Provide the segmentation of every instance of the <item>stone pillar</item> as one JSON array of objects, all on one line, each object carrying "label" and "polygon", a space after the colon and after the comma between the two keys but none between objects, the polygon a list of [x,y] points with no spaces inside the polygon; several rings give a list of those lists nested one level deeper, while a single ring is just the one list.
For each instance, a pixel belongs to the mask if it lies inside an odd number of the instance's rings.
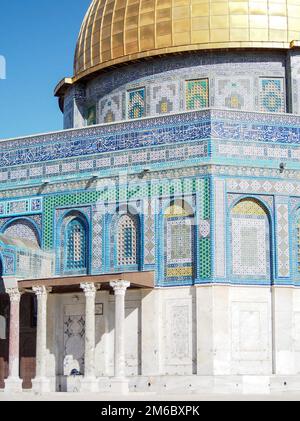
[{"label": "stone pillar", "polygon": [[142,376],[155,376],[163,374],[162,371],[162,338],[161,325],[163,320],[161,312],[161,290],[157,289],[158,290],[142,290],[142,296],[141,308],[142,310],[141,321],[142,327],[141,332],[142,338],[141,340]]},{"label": "stone pillar", "polygon": [[94,283],[82,283],[81,288],[84,292],[86,300],[85,311],[85,370],[84,377],[81,390],[88,392],[94,392],[98,391],[98,386],[96,377],[95,372],[95,300],[97,288]]},{"label": "stone pillar", "polygon": [[114,346],[114,378],[112,386],[112,390],[117,393],[128,393],[128,382],[125,377],[125,334],[124,330],[125,324],[125,294],[127,289],[130,285],[130,282],[121,280],[119,281],[114,281],[110,282],[110,286],[114,289],[115,299],[115,322],[114,339],[115,337]]},{"label": "stone pillar", "polygon": [[14,288],[7,288],[6,291],[9,296],[10,300],[10,316],[9,339],[9,377],[5,381],[5,392],[22,392],[22,381],[19,376],[19,348],[20,326],[20,303],[21,295],[17,287]]},{"label": "stone pillar", "polygon": [[202,376],[221,375],[230,375],[231,371],[231,348],[230,337],[229,300],[230,287],[226,286],[199,286],[194,287],[196,288],[196,317],[197,323],[196,327],[197,347],[197,374]]},{"label": "stone pillar", "polygon": [[272,358],[272,374],[277,375],[292,375],[297,373],[297,353],[293,347],[293,330],[298,318],[294,317],[295,293],[294,288],[291,287],[287,288],[272,286],[272,355],[270,359]]},{"label": "stone pillar", "polygon": [[47,362],[47,303],[48,293],[51,292],[51,288],[48,288],[44,286],[36,286],[32,288],[35,293],[37,297],[37,328],[36,351],[36,377],[32,380],[33,385],[33,389],[37,392],[42,393],[46,393],[51,391],[51,387],[50,380],[47,376],[46,364]]}]

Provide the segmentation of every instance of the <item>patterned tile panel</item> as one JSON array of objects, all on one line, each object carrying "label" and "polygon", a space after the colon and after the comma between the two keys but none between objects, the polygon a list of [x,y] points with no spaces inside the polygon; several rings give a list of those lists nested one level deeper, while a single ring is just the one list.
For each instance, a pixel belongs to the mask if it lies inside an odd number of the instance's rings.
[{"label": "patterned tile panel", "polygon": [[289,250],[289,209],[287,203],[280,203],[280,197],[276,202],[276,215],[277,219],[276,228],[277,248],[278,270],[278,277],[288,277],[290,274],[290,265],[289,261],[290,257]]},{"label": "patterned tile panel", "polygon": [[276,113],[281,113],[285,112],[285,101],[284,78],[261,78],[260,83],[260,110],[265,112]]},{"label": "patterned tile panel", "polygon": [[185,97],[186,105],[186,110],[195,110],[203,108],[207,108],[209,105],[209,83],[208,79],[200,79],[196,80],[190,80],[186,82],[186,99]]},{"label": "patterned tile panel", "polygon": [[226,274],[226,266],[225,243],[225,229],[226,225],[225,212],[225,180],[216,180],[215,183],[214,199],[215,227],[214,226],[215,234],[214,240],[215,242],[215,259],[214,263],[215,267],[215,276],[218,277],[224,278]]},{"label": "patterned tile panel", "polygon": [[135,119],[143,117],[146,115],[145,104],[145,91],[144,87],[139,89],[133,90],[128,92],[128,118],[131,119]]},{"label": "patterned tile panel", "polygon": [[270,277],[270,236],[269,221],[266,212],[262,206],[254,200],[250,199],[246,199],[239,202],[233,209],[231,213],[231,248],[232,270],[232,276],[243,278],[265,279]]}]

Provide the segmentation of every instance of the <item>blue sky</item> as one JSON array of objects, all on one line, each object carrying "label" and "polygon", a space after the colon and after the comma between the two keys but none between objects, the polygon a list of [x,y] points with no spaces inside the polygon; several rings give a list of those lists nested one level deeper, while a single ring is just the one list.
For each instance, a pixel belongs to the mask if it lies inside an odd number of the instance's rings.
[{"label": "blue sky", "polygon": [[82,20],[91,0],[1,0],[0,17],[0,56],[5,56],[6,66],[6,80],[0,79],[0,139],[32,134],[62,129],[62,115],[53,94],[54,88],[61,78],[73,75],[73,59],[77,37]]}]

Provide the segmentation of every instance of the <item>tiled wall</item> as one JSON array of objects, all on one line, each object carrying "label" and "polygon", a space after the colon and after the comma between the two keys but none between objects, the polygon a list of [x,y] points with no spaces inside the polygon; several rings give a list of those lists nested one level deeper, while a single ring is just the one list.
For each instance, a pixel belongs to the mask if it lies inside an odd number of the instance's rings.
[{"label": "tiled wall", "polygon": [[71,88],[65,97],[65,128],[87,126],[86,113],[93,103],[96,107],[96,123],[103,123],[144,117],[161,115],[188,110],[195,110],[207,107],[228,108],[238,110],[274,112],[281,113],[287,110],[286,81],[289,75],[286,74],[286,58],[279,53],[271,53],[266,56],[263,52],[243,53],[227,52],[229,53],[196,54],[154,59],[148,63],[138,63],[119,70],[114,70],[91,81],[85,86]]}]

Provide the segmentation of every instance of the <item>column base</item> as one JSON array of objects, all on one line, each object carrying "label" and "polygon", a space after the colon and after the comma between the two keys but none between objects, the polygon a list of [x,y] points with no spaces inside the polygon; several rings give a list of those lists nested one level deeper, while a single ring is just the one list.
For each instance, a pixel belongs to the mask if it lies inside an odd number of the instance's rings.
[{"label": "column base", "polygon": [[110,380],[110,390],[112,393],[119,394],[128,394],[129,392],[129,381],[125,378],[113,378],[111,379]]},{"label": "column base", "polygon": [[99,390],[99,382],[96,377],[83,377],[81,384],[80,391],[83,392],[98,392]]},{"label": "column base", "polygon": [[48,393],[52,391],[51,388],[51,382],[49,378],[43,377],[39,377],[32,380],[32,390],[36,393],[42,394],[43,393]]},{"label": "column base", "polygon": [[23,380],[18,377],[8,377],[5,381],[5,385],[4,392],[13,393],[17,393],[22,392],[22,384]]}]

